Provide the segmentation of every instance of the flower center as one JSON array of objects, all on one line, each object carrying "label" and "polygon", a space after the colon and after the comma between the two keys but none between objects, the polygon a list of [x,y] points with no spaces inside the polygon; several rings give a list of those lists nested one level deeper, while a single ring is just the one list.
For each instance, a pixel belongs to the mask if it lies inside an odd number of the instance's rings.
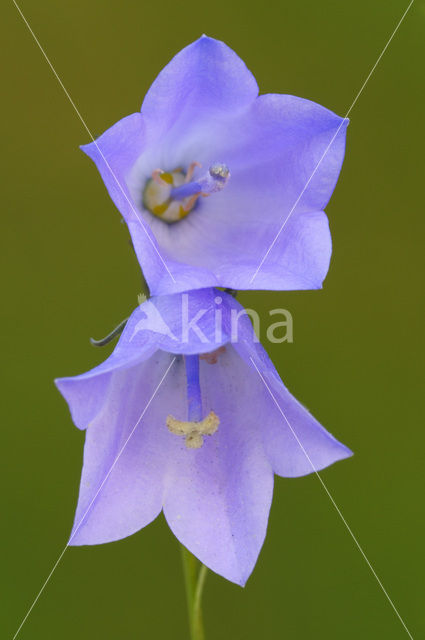
[{"label": "flower center", "polygon": [[194,207],[199,197],[206,197],[223,189],[226,185],[230,177],[230,171],[224,163],[215,163],[209,168],[208,172],[192,182],[193,175],[196,167],[202,167],[198,162],[192,162],[186,172],[181,168],[177,168],[170,172],[165,172],[160,169],[154,170],[151,177],[146,184],[143,194],[143,204],[152,214],[168,223],[173,223],[185,218]]}]

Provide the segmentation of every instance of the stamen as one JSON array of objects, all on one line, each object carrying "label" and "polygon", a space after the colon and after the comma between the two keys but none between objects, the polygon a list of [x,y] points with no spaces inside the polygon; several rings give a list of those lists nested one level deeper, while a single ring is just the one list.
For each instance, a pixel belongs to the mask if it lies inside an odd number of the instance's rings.
[{"label": "stamen", "polygon": [[199,357],[196,355],[186,355],[185,359],[187,386],[188,408],[188,421],[182,421],[177,419],[170,415],[166,418],[166,424],[170,432],[180,436],[185,436],[185,441],[186,447],[192,449],[202,447],[204,436],[213,434],[217,431],[220,421],[217,415],[212,411],[202,420],[202,402],[199,378]]},{"label": "stamen", "polygon": [[211,352],[205,353],[200,355],[199,358],[205,361],[209,364],[216,364],[218,360],[219,355],[225,352],[226,349],[225,346],[222,346],[217,349]]},{"label": "stamen", "polygon": [[190,182],[193,176],[196,167],[201,168],[202,166],[200,163],[195,161],[190,164],[188,170],[186,174],[185,183]]},{"label": "stamen", "polygon": [[164,171],[160,169],[155,169],[152,173],[152,178],[155,182],[161,186],[162,186],[163,179],[162,178],[162,174],[164,174]]},{"label": "stamen", "polygon": [[183,210],[187,213],[189,213],[192,209],[200,196],[200,194],[195,194],[189,198],[188,199],[186,203],[182,205]]}]

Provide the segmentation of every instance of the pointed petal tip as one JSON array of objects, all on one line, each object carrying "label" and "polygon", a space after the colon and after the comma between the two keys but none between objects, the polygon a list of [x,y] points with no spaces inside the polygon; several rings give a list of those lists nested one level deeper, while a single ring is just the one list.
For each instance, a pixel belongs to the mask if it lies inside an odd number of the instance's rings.
[{"label": "pointed petal tip", "polygon": [[236,581],[233,583],[244,589],[251,575],[252,571],[247,575],[242,576]]},{"label": "pointed petal tip", "polygon": [[62,377],[58,377],[53,380],[53,382],[58,391],[63,395],[63,387],[69,379],[70,378]]},{"label": "pointed petal tip", "polygon": [[251,568],[248,573],[244,572],[245,573],[232,573],[234,572],[229,573],[218,570],[211,567],[206,563],[201,561],[208,569],[217,575],[230,582],[242,588],[245,587],[255,567]]},{"label": "pointed petal tip", "polygon": [[93,147],[94,147],[96,151],[96,146],[94,141],[81,145],[79,145],[79,149],[86,155],[90,158],[93,159]]},{"label": "pointed petal tip", "polygon": [[227,580],[240,587],[243,588],[245,587],[255,568],[258,557],[253,566],[248,569],[245,566],[245,570],[233,575],[229,575],[219,574],[220,575]]},{"label": "pointed petal tip", "polygon": [[353,451],[351,449],[344,445],[341,445],[344,447],[345,453],[345,455],[340,459],[345,459],[351,457],[355,455]]},{"label": "pointed petal tip", "polygon": [[320,465],[315,471],[316,473],[325,469],[328,467],[332,466],[336,463],[349,458],[353,456],[354,452],[341,442],[337,441],[339,446],[338,449],[338,453],[334,453],[334,456],[327,461],[326,464]]},{"label": "pointed petal tip", "polygon": [[86,156],[96,163],[96,148],[93,142],[92,143],[88,143],[83,145],[80,145],[79,148]]}]

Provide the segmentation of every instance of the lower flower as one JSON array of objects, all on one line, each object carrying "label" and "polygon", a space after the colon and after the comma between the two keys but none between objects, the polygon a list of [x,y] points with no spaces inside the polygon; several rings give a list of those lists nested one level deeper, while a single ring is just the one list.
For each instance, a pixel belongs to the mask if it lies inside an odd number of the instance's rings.
[{"label": "lower flower", "polygon": [[[87,430],[80,493],[70,545],[98,544],[124,538],[152,522],[162,510],[171,529],[180,542],[213,571],[240,585],[245,583],[253,569],[265,537],[272,498],[274,473],[286,477],[303,476],[351,455],[351,451],[327,432],[284,386],[266,353],[256,339],[250,322],[239,303],[229,295],[211,288],[149,299],[133,312],[113,353],[103,364],[80,376],[57,379],[56,384],[68,403],[76,426]],[[238,331],[234,331],[235,316],[238,320]]]}]

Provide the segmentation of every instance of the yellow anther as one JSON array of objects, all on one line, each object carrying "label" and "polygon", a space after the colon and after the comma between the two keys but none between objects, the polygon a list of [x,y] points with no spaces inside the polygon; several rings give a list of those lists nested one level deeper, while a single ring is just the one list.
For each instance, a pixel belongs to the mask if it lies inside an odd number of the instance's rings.
[{"label": "yellow anther", "polygon": [[153,181],[157,184],[162,185],[162,174],[164,173],[163,170],[159,169],[155,169],[152,173],[152,177]]},{"label": "yellow anther", "polygon": [[168,172],[162,172],[160,175],[160,179],[164,182],[172,186],[173,186],[174,183],[172,174]]}]

